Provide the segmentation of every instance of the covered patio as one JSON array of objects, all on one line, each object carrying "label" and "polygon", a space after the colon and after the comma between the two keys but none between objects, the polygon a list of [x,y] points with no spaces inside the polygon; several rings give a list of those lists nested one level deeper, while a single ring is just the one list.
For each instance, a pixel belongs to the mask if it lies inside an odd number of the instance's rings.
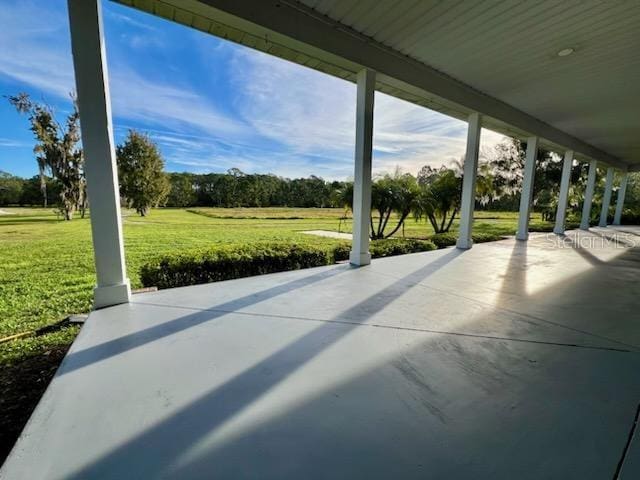
[{"label": "covered patio", "polygon": [[[350,263],[132,296],[126,273],[100,0],[68,0],[71,35],[96,265],[95,307],[0,473],[2,479],[199,478],[493,478],[640,479],[640,435],[635,431],[640,407],[640,228],[621,225],[628,172],[640,169],[640,144],[637,127],[640,50],[637,39],[640,6],[632,2],[611,5],[555,2],[400,2],[334,1],[121,0],[133,7],[357,83],[352,247]],[[369,251],[374,95],[376,89],[468,122],[458,247],[371,262]],[[473,246],[472,238],[480,136],[483,126],[527,142],[516,238]],[[554,234],[529,234],[537,152],[542,145],[564,157]],[[580,230],[565,231],[571,168],[575,161],[590,164]],[[591,225],[597,169],[607,172],[597,227]],[[615,215],[609,213],[615,191]]]},{"label": "covered patio", "polygon": [[640,227],[616,230],[572,231],[558,243],[553,235],[534,234],[527,244],[514,239],[475,246],[472,250],[451,249],[377,260],[367,269],[339,265],[136,295],[130,303],[93,312],[77,339],[1,473],[6,479],[195,478],[595,478],[635,479],[640,475],[640,440],[630,437],[640,398],[640,327],[637,314]]}]

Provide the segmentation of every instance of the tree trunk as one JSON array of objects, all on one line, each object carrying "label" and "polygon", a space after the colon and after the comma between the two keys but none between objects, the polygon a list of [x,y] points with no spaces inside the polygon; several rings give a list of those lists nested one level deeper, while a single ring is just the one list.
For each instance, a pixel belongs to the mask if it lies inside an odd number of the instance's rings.
[{"label": "tree trunk", "polygon": [[433,229],[434,229],[434,233],[440,233],[438,230],[438,225],[437,221],[433,215],[428,215],[428,217]]},{"label": "tree trunk", "polygon": [[[405,214],[403,213],[400,218],[398,223],[394,229],[387,235],[386,234],[385,238],[389,238],[397,232],[402,225],[403,227],[405,219],[408,215],[408,213]],[[404,237],[404,233],[403,231],[403,235]]]},{"label": "tree trunk", "polygon": [[454,209],[454,210],[450,218],[446,228],[444,231],[447,232],[450,230],[453,220],[454,220],[457,213],[457,209]]}]

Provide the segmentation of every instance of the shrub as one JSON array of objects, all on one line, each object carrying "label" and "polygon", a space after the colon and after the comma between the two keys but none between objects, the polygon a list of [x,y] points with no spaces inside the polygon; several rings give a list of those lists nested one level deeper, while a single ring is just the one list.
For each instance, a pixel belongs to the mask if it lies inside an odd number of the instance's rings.
[{"label": "shrub", "polygon": [[[548,233],[553,232],[555,224],[550,222],[540,223],[542,222],[530,222],[529,228],[529,232]],[[565,224],[565,230],[575,229],[579,227],[580,223],[575,221],[566,221]]]},{"label": "shrub", "polygon": [[640,212],[629,209],[624,209],[621,218],[621,223],[624,225],[640,225]]},{"label": "shrub", "polygon": [[351,245],[349,244],[343,244],[336,246],[333,250],[333,258],[334,264],[341,261],[345,261],[349,260]]},{"label": "shrub", "polygon": [[252,244],[240,246],[218,248],[163,257],[142,267],[140,273],[141,282],[146,287],[155,286],[161,289],[206,283],[271,273],[327,265],[334,262],[333,254],[329,250],[307,245],[283,243],[272,243],[270,244]]},{"label": "shrub", "polygon": [[370,245],[370,252],[373,258],[377,258],[434,250],[438,247],[432,241],[428,240],[406,239],[388,239],[386,240],[380,240],[372,241]]},{"label": "shrub", "polygon": [[[449,232],[445,233],[434,234],[429,238],[439,249],[456,245],[458,236],[458,233]],[[473,233],[472,238],[474,243],[481,243],[501,240],[503,236],[491,233]]]},{"label": "shrub", "polygon": [[505,237],[501,235],[489,233],[476,233],[472,234],[473,243],[482,243],[496,241],[504,239]]},{"label": "shrub", "polygon": [[[141,283],[146,287],[155,286],[160,289],[199,284],[298,269],[328,265],[349,259],[350,245],[342,244],[323,248],[314,246],[286,243],[267,243],[228,247],[218,247],[206,250],[199,250],[163,257],[142,266],[140,273]],[[406,239],[372,241],[370,250],[373,257],[382,257],[433,250],[437,247],[431,241]]]}]

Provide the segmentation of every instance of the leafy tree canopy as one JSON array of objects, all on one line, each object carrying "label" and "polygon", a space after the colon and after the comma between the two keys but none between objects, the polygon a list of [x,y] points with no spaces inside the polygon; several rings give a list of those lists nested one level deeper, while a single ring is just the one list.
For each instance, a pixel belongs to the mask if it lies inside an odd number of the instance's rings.
[{"label": "leafy tree canopy", "polygon": [[150,209],[163,203],[166,199],[170,190],[170,183],[164,171],[164,162],[157,147],[146,134],[130,130],[123,144],[117,146],[116,151],[121,195],[129,208],[133,208],[142,216],[147,215]]}]

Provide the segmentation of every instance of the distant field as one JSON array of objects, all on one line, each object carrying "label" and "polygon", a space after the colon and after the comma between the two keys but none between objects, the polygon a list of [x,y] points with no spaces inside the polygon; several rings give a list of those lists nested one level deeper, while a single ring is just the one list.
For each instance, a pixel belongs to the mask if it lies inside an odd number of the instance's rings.
[{"label": "distant field", "polygon": [[[75,219],[69,223],[59,220],[51,209],[5,208],[0,216],[0,337],[40,327],[61,320],[69,314],[90,311],[93,285],[95,281],[89,219]],[[132,212],[125,212],[123,221],[128,274],[134,288],[140,286],[138,271],[141,265],[155,256],[216,244],[241,244],[260,241],[292,241],[327,246],[337,244],[339,240],[303,235],[301,231],[318,229],[351,232],[350,218],[339,222],[346,215],[344,209],[242,208],[227,209],[215,208],[195,208],[190,210],[178,209],[156,209],[145,219]],[[0,361],[9,361],[30,352],[35,353],[50,342],[68,341],[75,333],[72,328],[62,332],[0,344]],[[477,212],[475,231],[505,234],[514,234],[517,214],[512,212]],[[427,224],[409,219],[403,232],[406,237],[424,238],[434,233]],[[397,236],[404,235],[401,229]]]}]

